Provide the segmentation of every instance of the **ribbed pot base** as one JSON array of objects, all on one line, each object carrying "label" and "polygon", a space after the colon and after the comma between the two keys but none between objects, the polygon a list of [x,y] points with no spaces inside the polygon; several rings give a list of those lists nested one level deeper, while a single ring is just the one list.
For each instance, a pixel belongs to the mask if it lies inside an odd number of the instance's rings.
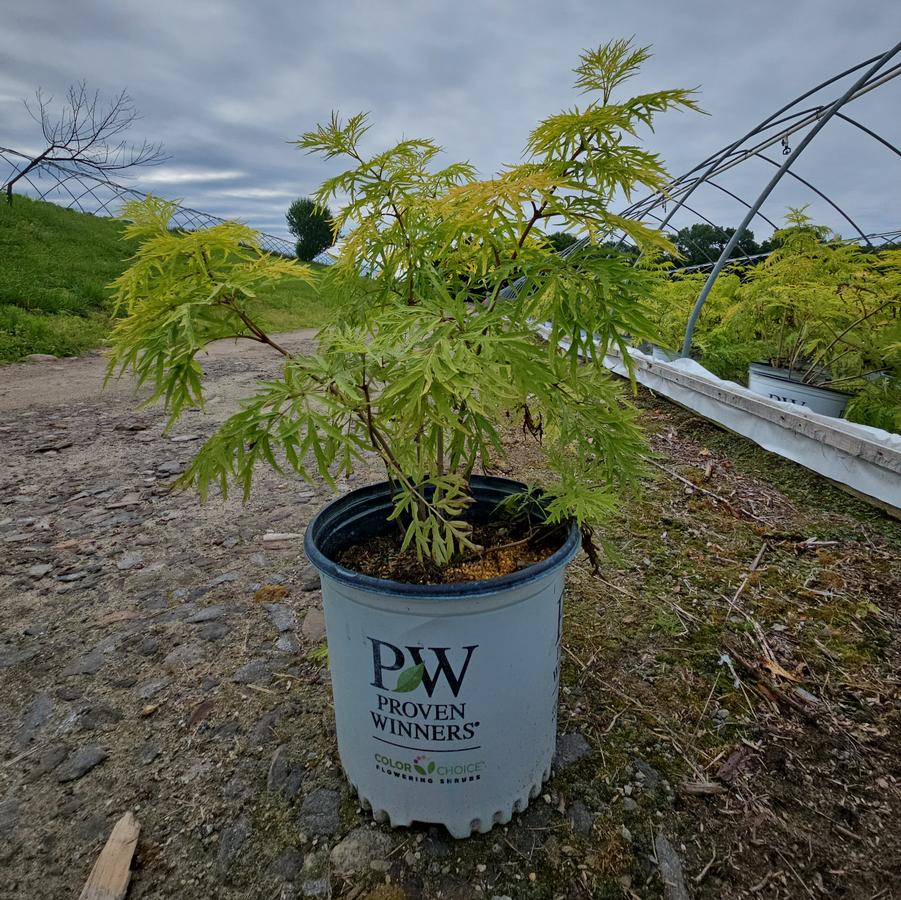
[{"label": "ribbed pot base", "polygon": [[[548,766],[541,779],[530,786],[528,790],[500,809],[472,816],[472,811],[464,811],[464,815],[457,817],[447,817],[441,820],[422,822],[427,825],[443,825],[455,839],[466,839],[474,833],[488,833],[496,825],[504,825],[509,823],[515,813],[522,813],[527,809],[529,802],[539,795],[544,784],[550,777],[552,767]],[[416,821],[406,812],[392,815],[391,811],[383,808],[374,808],[372,803],[356,785],[350,782],[351,786],[356,794],[363,809],[372,815],[376,822],[389,825],[393,828],[409,827]]]}]

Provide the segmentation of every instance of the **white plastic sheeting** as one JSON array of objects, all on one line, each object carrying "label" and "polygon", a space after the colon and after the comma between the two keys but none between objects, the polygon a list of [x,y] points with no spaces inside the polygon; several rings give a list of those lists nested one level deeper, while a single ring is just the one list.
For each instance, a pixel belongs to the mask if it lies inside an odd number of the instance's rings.
[{"label": "white plastic sheeting", "polygon": [[[825,416],[756,394],[741,385],[718,378],[694,360],[683,358],[670,362],[657,361],[635,349],[632,353],[637,381],[650,389],[751,440],[766,449],[877,500],[901,513],[901,435]],[[621,375],[627,375],[621,356],[605,357],[607,367]]]},{"label": "white plastic sheeting", "polygon": [[[733,432],[748,438],[767,450],[793,461],[875,500],[901,515],[901,435],[823,415],[757,394],[736,383],[718,378],[694,360],[681,358],[668,363],[634,349],[631,353],[636,379],[639,383]],[[605,356],[605,366],[620,375],[627,376],[626,366],[618,353]],[[537,330],[546,339],[551,329],[541,325]]]}]

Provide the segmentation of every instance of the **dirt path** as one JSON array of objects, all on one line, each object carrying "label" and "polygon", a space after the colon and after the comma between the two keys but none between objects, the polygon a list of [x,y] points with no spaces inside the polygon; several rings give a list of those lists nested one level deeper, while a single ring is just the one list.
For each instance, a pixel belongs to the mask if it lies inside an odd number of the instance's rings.
[{"label": "dirt path", "polygon": [[[353,898],[357,900],[643,897],[889,897],[901,874],[901,768],[899,764],[901,649],[901,528],[805,472],[644,394],[642,416],[661,464],[709,493],[661,473],[606,531],[617,552],[598,581],[579,560],[569,573],[559,722],[563,738],[554,776],[543,795],[509,825],[458,843],[438,828],[376,829],[350,796],[336,752],[318,579],[304,558],[300,534],[331,491],[262,469],[250,503],[171,492],[171,484],[207,437],[259,378],[276,374],[280,359],[251,344],[214,346],[205,360],[208,409],[189,411],[169,435],[160,409],[138,409],[128,380],[99,395],[104,365],[100,357],[0,368],[0,625],[0,898],[76,897],[115,821],[130,808],[142,825],[130,898]],[[536,460],[515,438],[508,473],[533,469]],[[288,345],[301,351],[314,332],[287,335]],[[272,530],[298,536],[276,546],[263,537]],[[365,471],[343,489],[379,476]]]},{"label": "dirt path", "polygon": [[[112,381],[104,390],[103,384],[106,368],[106,359],[100,353],[50,362],[16,364],[0,367],[0,413],[38,407],[50,407],[71,403],[97,401],[130,403],[133,396],[133,385],[130,378]],[[242,367],[271,366],[273,361],[273,350],[249,341],[228,341],[212,343],[200,358],[203,363],[212,363],[225,360],[239,362]],[[305,329],[281,335],[280,339],[288,349],[298,350],[307,344],[316,333],[316,329]]]}]

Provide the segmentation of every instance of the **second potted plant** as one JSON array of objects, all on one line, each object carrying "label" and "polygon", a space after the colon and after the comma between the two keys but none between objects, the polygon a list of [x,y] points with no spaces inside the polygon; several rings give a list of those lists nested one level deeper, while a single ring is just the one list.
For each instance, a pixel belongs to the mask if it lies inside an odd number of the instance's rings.
[{"label": "second potted plant", "polygon": [[841,417],[852,393],[842,388],[865,383],[866,376],[887,367],[898,337],[898,315],[901,305],[897,287],[897,262],[855,244],[838,241],[826,227],[813,225],[803,209],[790,209],[786,228],[774,234],[777,248],[764,262],[746,271],[746,283],[739,289],[735,306],[726,316],[723,336],[745,341],[755,337],[768,358],[749,366],[748,385],[752,391],[832,417]]},{"label": "second potted plant", "polygon": [[[608,516],[641,472],[644,441],[621,387],[602,364],[607,347],[616,346],[627,361],[626,341],[655,335],[644,307],[657,278],[653,265],[633,267],[630,259],[584,251],[560,258],[546,237],[546,225],[598,237],[615,228],[625,230],[648,259],[670,246],[658,232],[609,211],[618,191],[662,188],[666,176],[660,158],[635,144],[635,131],[669,108],[694,108],[689,91],[665,90],[617,100],[616,93],[648,56],[648,50],[617,41],[582,55],[575,84],[591,96],[584,105],[544,119],[530,135],[524,161],[482,181],[468,163],[438,165],[439,149],[431,140],[404,140],[388,150],[366,152],[367,118],[333,119],[301,137],[300,147],[344,162],[346,168],[324,183],[316,199],[345,203],[334,224],[345,236],[340,257],[324,276],[330,293],[344,298],[333,322],[319,333],[316,353],[295,356],[259,326],[252,315],[255,285],[270,278],[310,277],[305,267],[261,253],[248,229],[231,224],[188,234],[168,231],[170,208],[154,199],[127,207],[131,234],[144,240],[133,265],[116,283],[127,314],[113,335],[111,370],[131,367],[165,401],[174,420],[185,405],[202,403],[202,378],[195,354],[209,341],[230,335],[266,344],[284,358],[281,378],[259,384],[254,395],[206,442],[182,479],[205,493],[235,481],[249,492],[258,462],[328,481],[373,457],[384,467],[384,482],[346,495],[321,511],[306,531],[306,553],[321,573],[339,750],[344,770],[365,804],[395,825],[418,821],[444,823],[458,838],[507,820],[536,794],[549,774],[554,748],[564,569],[581,544],[596,563],[591,527]],[[540,445],[546,474],[528,486],[491,476],[507,427],[520,428]],[[549,342],[541,343],[531,329],[533,321],[553,323]]]}]

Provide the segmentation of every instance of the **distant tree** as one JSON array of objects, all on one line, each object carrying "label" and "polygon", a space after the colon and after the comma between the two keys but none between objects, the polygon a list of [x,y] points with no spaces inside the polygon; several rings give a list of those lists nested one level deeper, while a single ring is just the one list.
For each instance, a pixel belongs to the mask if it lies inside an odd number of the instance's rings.
[{"label": "distant tree", "polygon": [[577,238],[572,234],[565,232],[557,232],[546,235],[546,239],[555,249],[559,253],[576,242]]},{"label": "distant tree", "polygon": [[297,238],[296,251],[298,259],[305,261],[311,261],[322,252],[333,245],[333,217],[328,208],[319,205],[309,198],[299,198],[292,203],[286,215],[289,231]]},{"label": "distant tree", "polygon": [[610,255],[614,253],[627,257],[636,258],[640,255],[640,250],[633,243],[620,240],[607,240],[602,242],[598,246],[600,247]]},{"label": "distant tree", "polygon": [[[705,223],[698,223],[677,232],[674,239],[677,248],[682,256],[677,264],[684,267],[715,263],[734,233],[736,229]],[[754,255],[761,252],[761,248],[754,239],[753,232],[746,229],[738,243],[731,253],[730,258]]]},{"label": "distant tree", "polygon": [[7,203],[12,203],[13,186],[32,171],[56,164],[65,164],[79,172],[109,181],[112,175],[138,166],[156,164],[166,159],[161,144],[145,141],[138,145],[129,144],[119,137],[139,118],[131,97],[124,90],[104,105],[98,90],[91,94],[83,81],[69,87],[61,110],[55,113],[51,108],[53,98],[44,96],[40,88],[36,91],[34,104],[24,101],[29,114],[41,126],[44,148],[35,155],[2,186],[7,195]]}]

